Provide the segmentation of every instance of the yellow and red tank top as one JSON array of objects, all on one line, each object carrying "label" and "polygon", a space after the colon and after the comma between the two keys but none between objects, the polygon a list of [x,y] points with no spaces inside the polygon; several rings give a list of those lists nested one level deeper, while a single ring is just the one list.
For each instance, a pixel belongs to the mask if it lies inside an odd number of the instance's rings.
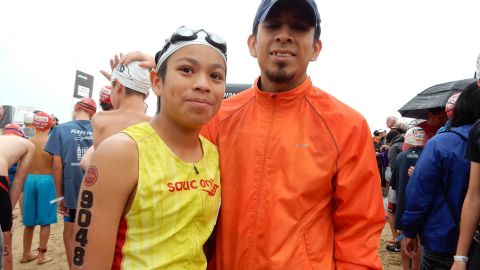
[{"label": "yellow and red tank top", "polygon": [[185,162],[176,156],[148,123],[140,123],[124,130],[137,144],[139,163],[139,173],[136,193],[130,209],[120,222],[112,269],[206,269],[207,262],[202,248],[211,234],[216,221],[220,205],[220,179],[218,151],[215,146],[204,138],[200,137],[203,153],[202,159],[195,164]]}]

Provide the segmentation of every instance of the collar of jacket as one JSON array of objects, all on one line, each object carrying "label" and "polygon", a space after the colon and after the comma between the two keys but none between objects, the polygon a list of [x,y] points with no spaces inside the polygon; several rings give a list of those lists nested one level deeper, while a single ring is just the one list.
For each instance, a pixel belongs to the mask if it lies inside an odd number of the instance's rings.
[{"label": "collar of jacket", "polygon": [[307,76],[303,83],[293,89],[278,93],[271,93],[265,92],[259,89],[258,84],[260,77],[255,80],[254,87],[255,93],[257,101],[261,104],[269,107],[273,105],[273,104],[283,106],[288,106],[294,103],[304,97],[307,92],[312,89],[312,84],[311,80],[309,76]]}]

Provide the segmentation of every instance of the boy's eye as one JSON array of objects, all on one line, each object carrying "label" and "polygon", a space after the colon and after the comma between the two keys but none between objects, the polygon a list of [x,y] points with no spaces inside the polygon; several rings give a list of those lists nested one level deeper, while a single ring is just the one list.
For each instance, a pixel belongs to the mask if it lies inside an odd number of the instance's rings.
[{"label": "boy's eye", "polygon": [[184,67],[180,67],[179,70],[186,73],[190,73],[194,71],[193,70],[191,67],[185,66]]},{"label": "boy's eye", "polygon": [[213,73],[212,75],[211,73],[211,78],[215,79],[216,80],[224,80],[224,76],[222,74],[218,73]]}]

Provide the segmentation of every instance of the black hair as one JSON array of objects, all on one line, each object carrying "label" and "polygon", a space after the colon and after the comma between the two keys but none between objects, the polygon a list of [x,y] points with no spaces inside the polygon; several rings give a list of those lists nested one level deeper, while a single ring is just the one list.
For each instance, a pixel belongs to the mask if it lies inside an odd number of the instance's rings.
[{"label": "black hair", "polygon": [[390,130],[386,136],[386,143],[389,144],[390,144],[393,139],[397,136],[400,135],[400,132],[394,129],[393,129],[391,130]]},{"label": "black hair", "polygon": [[106,103],[100,102],[100,105],[103,111],[109,111],[114,109],[112,104],[110,103]]},{"label": "black hair", "polygon": [[[162,63],[159,68],[157,73],[160,78],[161,78],[163,83],[164,83],[166,79],[167,67],[170,56],[168,56]],[[161,105],[161,97],[159,96],[157,96],[157,109],[156,113],[157,115],[160,111]]]},{"label": "black hair", "polygon": [[452,127],[456,127],[469,124],[473,124],[476,120],[480,119],[480,87],[476,81],[467,86],[458,98],[454,110],[454,115],[452,121]]},{"label": "black hair", "polygon": [[444,107],[435,107],[437,108],[432,108],[428,109],[428,112],[434,114],[432,115],[436,115],[440,113],[444,113],[445,111]]},{"label": "black hair", "polygon": [[125,87],[126,90],[126,94],[127,96],[132,95],[141,95],[143,98],[144,99],[146,98],[146,94],[143,93],[132,89],[127,87]]},{"label": "black hair", "polygon": [[[126,93],[127,96],[132,95],[141,95],[144,99],[146,98],[146,94],[143,93],[132,89],[123,85],[125,87]],[[115,80],[113,81],[112,82],[112,89],[115,86],[116,82]]]}]

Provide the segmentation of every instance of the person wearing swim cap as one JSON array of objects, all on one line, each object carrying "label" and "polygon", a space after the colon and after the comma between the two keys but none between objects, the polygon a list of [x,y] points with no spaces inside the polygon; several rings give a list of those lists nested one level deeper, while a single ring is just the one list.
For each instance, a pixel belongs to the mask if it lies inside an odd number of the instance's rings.
[{"label": "person wearing swim cap", "polygon": [[73,246],[74,238],[73,231],[76,214],[78,195],[83,176],[83,171],[80,167],[80,161],[87,149],[93,145],[93,133],[91,121],[92,116],[96,113],[97,107],[95,101],[90,98],[86,97],[81,99],[74,105],[74,109],[72,114],[73,120],[59,125],[52,131],[44,148],[44,150],[53,156],[53,172],[55,184],[57,209],[64,217],[64,225],[63,238],[66,251],[67,260],[71,269],[71,265],[73,254]]},{"label": "person wearing swim cap", "polygon": [[15,135],[20,137],[25,138],[25,134],[21,126],[17,124],[11,123],[6,125],[5,125],[3,129],[2,130],[2,134],[5,135]]},{"label": "person wearing swim cap", "polygon": [[24,126],[23,130],[26,138],[28,139],[34,136],[33,117],[35,114],[32,112],[26,112],[24,116]]},{"label": "person wearing swim cap", "polygon": [[96,114],[92,119],[92,124],[94,131],[94,146],[86,152],[81,162],[81,166],[83,170],[87,169],[94,150],[104,139],[128,127],[141,122],[147,122],[152,118],[145,114],[144,105],[144,101],[150,89],[149,70],[138,66],[138,62],[133,62],[127,65],[118,65],[114,67],[110,76],[112,85],[109,98],[114,109],[109,111],[103,111]]},{"label": "person wearing swim cap", "polygon": [[111,94],[111,86],[109,85],[102,87],[100,91],[100,95],[99,102],[101,107],[103,111],[108,111],[113,110],[113,107],[110,96]]},{"label": "person wearing swim cap", "polygon": [[[53,157],[43,150],[48,138],[52,123],[52,117],[47,113],[40,111],[33,116],[33,124],[35,131],[35,135],[28,140],[35,145],[35,154],[30,166],[30,170],[23,187],[22,222],[25,227],[23,237],[23,254],[20,263],[27,263],[36,259],[39,266],[52,260],[52,258],[46,256],[48,242],[50,234],[50,224],[57,224],[57,212],[56,203],[49,203],[56,198],[56,194],[53,173]],[[34,230],[36,225],[40,225],[39,240],[39,245],[37,254],[32,254],[32,241]]]},{"label": "person wearing swim cap", "polygon": [[161,98],[160,112],[150,121],[134,125],[106,139],[96,148],[80,192],[79,208],[89,220],[78,221],[76,228],[77,239],[73,263],[79,269],[206,269],[207,263],[203,248],[214,227],[220,204],[220,181],[218,153],[214,145],[199,135],[200,129],[219,109],[224,95],[227,66],[226,59],[226,43],[221,37],[202,29],[196,30],[181,26],[174,33],[157,54],[156,68],[150,72],[150,80],[154,93]]},{"label": "person wearing swim cap", "polygon": [[[0,263],[0,269],[10,270],[13,269],[12,242],[12,211],[15,207],[22,191],[23,184],[28,173],[30,164],[35,152],[35,147],[31,142],[24,138],[23,130],[18,124],[7,124],[3,130],[3,135],[0,135],[0,206],[0,222],[3,239],[0,243],[3,243],[3,252],[0,252],[0,258],[3,263],[3,269],[1,261]],[[11,189],[8,176],[8,168],[19,160],[19,163]],[[1,254],[4,254],[2,259]]]}]

